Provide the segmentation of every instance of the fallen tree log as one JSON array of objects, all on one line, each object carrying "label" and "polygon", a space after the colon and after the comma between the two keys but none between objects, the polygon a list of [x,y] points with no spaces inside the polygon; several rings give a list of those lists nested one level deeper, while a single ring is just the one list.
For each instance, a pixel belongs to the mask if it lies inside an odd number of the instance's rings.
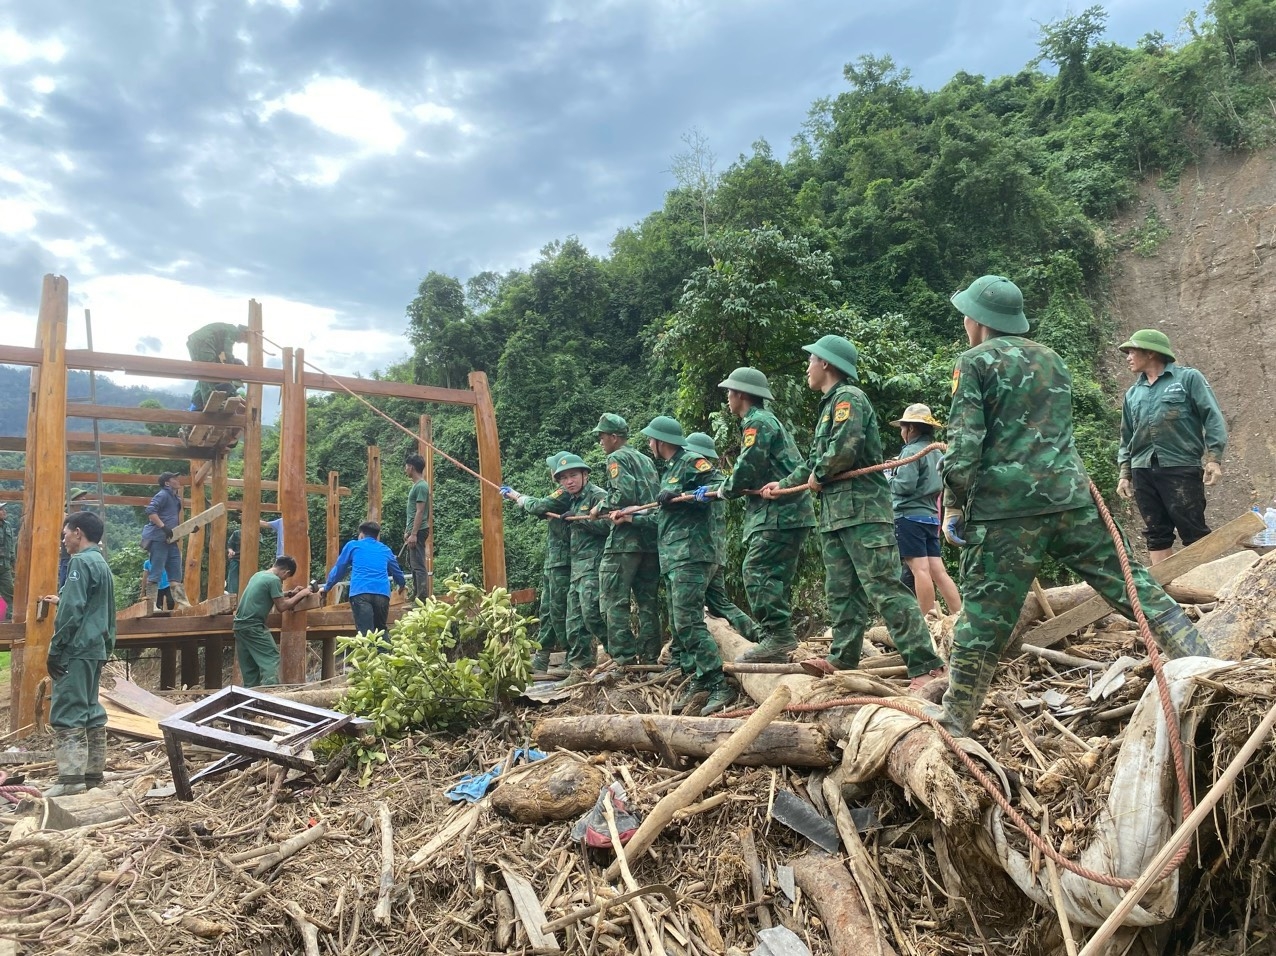
[{"label": "fallen tree log", "polygon": [[[574,751],[613,750],[658,751],[643,725],[649,720],[675,754],[703,759],[717,751],[725,740],[743,725],[744,720],[709,717],[680,717],[650,714],[603,714],[542,719],[533,727],[532,739],[543,749],[561,748]],[[769,726],[732,762],[746,766],[774,766],[831,767],[834,762],[827,733],[814,724],[776,721]]]},{"label": "fallen tree log", "polygon": [[815,903],[829,938],[830,950],[835,956],[895,956],[896,951],[874,923],[854,878],[837,856],[813,852],[793,861],[793,875],[798,887]]},{"label": "fallen tree log", "polygon": [[1218,608],[1202,617],[1197,626],[1198,631],[1216,657],[1238,660],[1251,650],[1258,641],[1276,636],[1276,552],[1269,552],[1220,592]]}]

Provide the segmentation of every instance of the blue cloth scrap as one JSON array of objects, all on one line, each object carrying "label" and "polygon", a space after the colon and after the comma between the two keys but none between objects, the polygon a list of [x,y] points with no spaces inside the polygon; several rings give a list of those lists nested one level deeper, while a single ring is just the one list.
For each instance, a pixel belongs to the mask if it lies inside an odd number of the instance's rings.
[{"label": "blue cloth scrap", "polygon": [[[444,794],[453,802],[464,801],[473,803],[483,798],[501,772],[504,765],[504,760],[485,773],[480,775],[466,775],[451,789]],[[520,761],[529,763],[545,759],[547,754],[535,748],[517,748],[514,752],[514,756],[511,766],[516,766]]]}]

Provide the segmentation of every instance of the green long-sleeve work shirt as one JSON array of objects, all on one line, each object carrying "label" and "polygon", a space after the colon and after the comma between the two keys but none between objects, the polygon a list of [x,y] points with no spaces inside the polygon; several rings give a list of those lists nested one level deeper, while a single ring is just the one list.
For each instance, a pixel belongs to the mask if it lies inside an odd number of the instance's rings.
[{"label": "green long-sleeve work shirt", "polygon": [[[942,488],[939,464],[942,458],[940,450],[934,450],[917,461],[896,467],[888,478],[894,513],[898,516],[936,516],[938,512],[938,496]],[[905,445],[899,454],[899,459],[905,459],[918,453],[934,440],[932,435],[913,440]]]},{"label": "green long-sleeve work shirt", "polygon": [[1195,369],[1170,362],[1152,383],[1143,372],[1127,391],[1123,400],[1121,440],[1117,459],[1123,474],[1130,468],[1151,468],[1153,455],[1161,467],[1199,467],[1205,462],[1221,460],[1227,444],[1226,424],[1213,392],[1205,376]]},{"label": "green long-sleeve work shirt", "polygon": [[564,513],[579,520],[563,521],[571,527],[571,580],[576,581],[596,573],[613,524],[609,518],[584,519],[595,506],[600,506],[606,501],[607,491],[590,482],[586,482],[580,493],[572,497]]},{"label": "green long-sleeve work shirt", "polygon": [[56,660],[107,660],[114,648],[116,637],[116,617],[114,583],[109,567],[99,547],[92,545],[71,556],[65,581],[60,592],[48,656]]}]

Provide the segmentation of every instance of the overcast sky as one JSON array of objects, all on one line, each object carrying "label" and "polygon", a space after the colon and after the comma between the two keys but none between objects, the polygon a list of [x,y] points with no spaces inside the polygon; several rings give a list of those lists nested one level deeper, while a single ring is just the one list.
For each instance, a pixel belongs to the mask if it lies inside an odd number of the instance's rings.
[{"label": "overcast sky", "polygon": [[[248,297],[262,300],[267,334],[331,371],[367,374],[405,356],[404,309],[430,269],[459,276],[528,265],[547,242],[574,234],[600,254],[616,231],[661,205],[682,135],[695,126],[707,137],[722,169],[762,137],[783,157],[814,99],[843,91],[842,65],[864,53],[889,54],[926,88],[941,86],[958,69],[991,77],[1016,71],[1035,55],[1038,25],[1086,7],[1054,0],[908,0],[876,4],[839,0],[249,0],[0,0],[0,342],[31,345],[42,274],[67,275],[72,297],[70,345],[84,345],[83,308],[91,308],[97,348],[184,358],[188,332],[209,321],[245,321]],[[1107,38],[1129,44],[1153,29],[1175,38],[1185,0],[1112,0]]]}]

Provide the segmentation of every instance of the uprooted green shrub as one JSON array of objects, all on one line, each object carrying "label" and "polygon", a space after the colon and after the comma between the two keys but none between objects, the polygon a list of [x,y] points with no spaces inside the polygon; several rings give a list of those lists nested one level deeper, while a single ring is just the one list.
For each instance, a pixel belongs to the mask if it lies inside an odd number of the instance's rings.
[{"label": "uprooted green shrub", "polygon": [[463,730],[526,687],[531,675],[531,656],[538,646],[528,631],[535,618],[524,616],[513,607],[509,592],[502,587],[487,593],[458,574],[443,581],[450,603],[435,596],[404,614],[387,632],[337,638],[345,653],[349,690],[338,708],[371,719],[377,736],[398,736],[414,730]]}]

